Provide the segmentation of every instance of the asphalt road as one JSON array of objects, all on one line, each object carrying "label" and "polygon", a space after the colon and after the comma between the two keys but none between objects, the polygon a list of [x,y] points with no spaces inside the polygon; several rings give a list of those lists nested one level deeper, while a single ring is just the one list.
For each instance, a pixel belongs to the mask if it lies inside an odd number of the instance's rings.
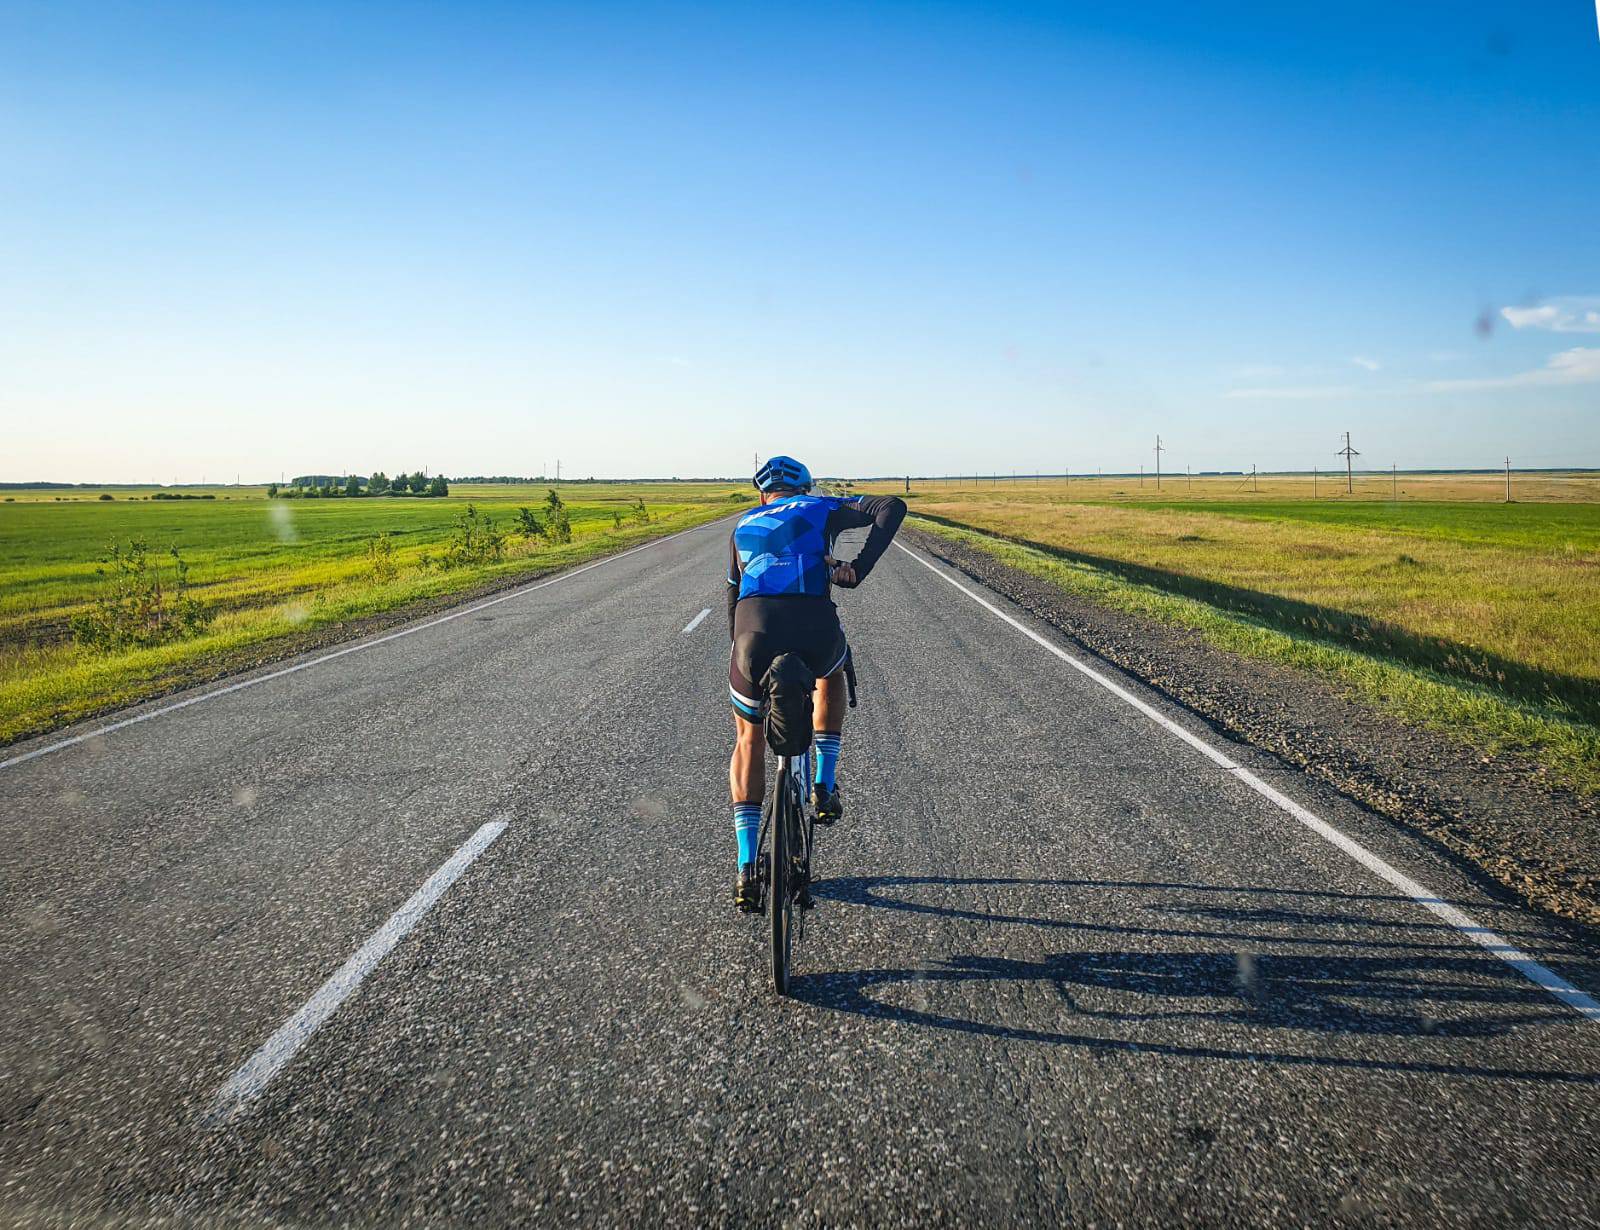
[{"label": "asphalt road", "polygon": [[[732,913],[722,524],[703,528],[441,622],[0,769],[0,1216],[13,1223],[633,1223],[1590,1225],[1600,1223],[1600,1021],[1587,1018],[1260,793],[899,550],[840,604],[861,664],[862,703],[848,721],[841,773],[849,815],[822,838],[820,902],[801,945],[794,999],[778,1000],[766,983],[764,924]],[[1438,852],[1261,755],[1230,746],[1226,755],[1585,992],[1600,990],[1600,963],[1573,935],[1495,896]],[[1136,683],[1128,691],[1210,744],[1219,738]]]}]

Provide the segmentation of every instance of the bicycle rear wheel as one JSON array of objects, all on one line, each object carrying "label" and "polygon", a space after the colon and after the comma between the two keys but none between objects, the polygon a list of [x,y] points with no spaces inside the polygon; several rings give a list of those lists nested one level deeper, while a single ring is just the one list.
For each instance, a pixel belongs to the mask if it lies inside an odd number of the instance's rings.
[{"label": "bicycle rear wheel", "polygon": [[789,989],[790,961],[793,943],[794,903],[791,871],[796,833],[796,803],[785,760],[774,784],[771,815],[771,840],[768,847],[769,867],[769,914],[771,925],[771,964],[774,989],[781,995],[786,995]]}]

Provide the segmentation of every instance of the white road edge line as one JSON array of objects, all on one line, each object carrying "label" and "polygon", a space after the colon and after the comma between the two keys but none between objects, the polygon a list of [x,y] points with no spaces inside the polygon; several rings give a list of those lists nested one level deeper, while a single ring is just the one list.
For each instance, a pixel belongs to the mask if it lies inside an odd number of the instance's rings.
[{"label": "white road edge line", "polygon": [[1345,834],[1267,783],[1203,739],[1191,733],[1111,679],[1032,630],[901,543],[895,546],[991,613],[1161,726],[1377,876],[1520,972],[1527,979],[1588,1020],[1600,1023],[1600,1003],[1459,909],[1442,900],[1439,895],[1416,882]]},{"label": "white road edge line", "polygon": [[234,1119],[307,1042],[315,1030],[357,989],[365,977],[400,941],[465,870],[507,827],[508,821],[498,820],[483,824],[324,984],[222,1085],[205,1118],[208,1123],[217,1127]]},{"label": "white road edge line", "polygon": [[295,673],[359,651],[383,644],[474,613],[560,582],[649,548],[658,546],[716,522],[708,522],[647,542],[536,583],[514,589],[490,599],[372,639],[361,640],[310,660],[256,676],[105,725],[0,761],[1,770],[188,707],[212,699]]},{"label": "white road edge line", "polygon": [[687,634],[693,631],[710,613],[710,608],[703,608],[682,630],[682,634]]}]

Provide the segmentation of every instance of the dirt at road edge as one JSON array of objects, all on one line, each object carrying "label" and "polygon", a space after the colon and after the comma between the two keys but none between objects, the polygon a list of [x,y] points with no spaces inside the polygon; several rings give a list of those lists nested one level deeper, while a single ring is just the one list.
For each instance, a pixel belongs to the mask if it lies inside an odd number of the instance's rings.
[{"label": "dirt at road edge", "polygon": [[1390,821],[1423,834],[1514,897],[1578,925],[1589,942],[1600,938],[1600,798],[1586,798],[1552,785],[1539,766],[1516,755],[1488,755],[1440,732],[1411,726],[1354,701],[1328,682],[1278,664],[1241,658],[1210,645],[1198,633],[1092,604],[973,547],[908,527],[901,534],[906,540],[1046,621],[1082,648],[1148,684],[1201,717],[1225,736],[1264,750],[1320,779]]}]

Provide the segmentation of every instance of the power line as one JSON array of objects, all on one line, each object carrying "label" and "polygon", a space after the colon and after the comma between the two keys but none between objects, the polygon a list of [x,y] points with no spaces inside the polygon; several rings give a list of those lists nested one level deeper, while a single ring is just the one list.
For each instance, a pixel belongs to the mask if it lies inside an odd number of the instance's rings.
[{"label": "power line", "polygon": [[1335,454],[1345,456],[1347,467],[1347,493],[1353,493],[1353,479],[1352,458],[1361,454],[1351,446],[1350,434],[1347,430],[1344,434],[1345,442],[1345,447]]}]

